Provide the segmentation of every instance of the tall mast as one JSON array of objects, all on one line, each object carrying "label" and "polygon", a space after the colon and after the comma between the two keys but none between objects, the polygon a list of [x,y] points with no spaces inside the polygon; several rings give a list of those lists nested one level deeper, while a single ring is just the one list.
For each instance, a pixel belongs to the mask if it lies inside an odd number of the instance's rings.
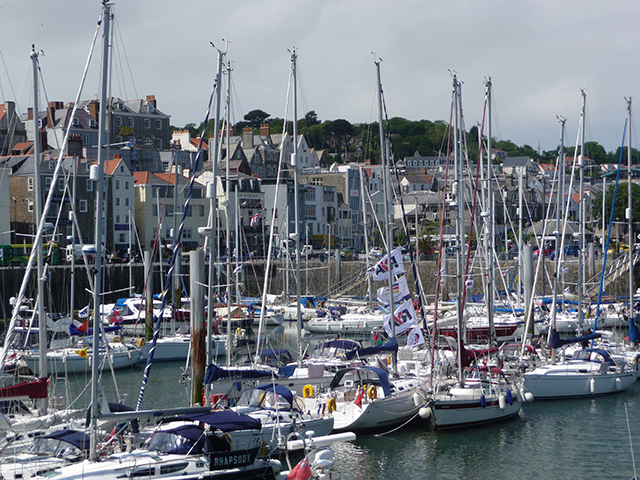
[{"label": "tall mast", "polygon": [[[211,339],[213,334],[213,286],[215,282],[215,265],[217,245],[219,241],[217,235],[217,181],[218,175],[220,134],[219,130],[220,120],[221,95],[222,79],[223,59],[224,53],[218,49],[218,61],[216,78],[215,83],[216,106],[213,129],[214,137],[212,168],[212,180],[209,193],[210,199],[210,209],[211,227],[209,251],[208,295],[207,326],[207,365],[211,365],[213,358],[213,352]],[[207,398],[209,398],[208,392],[211,386],[207,385]]]},{"label": "tall mast", "polygon": [[[299,184],[298,167],[297,163],[298,149],[297,110],[297,73],[296,69],[297,55],[294,48],[291,56],[293,83],[293,104],[294,108],[293,119],[293,153],[291,159],[291,165],[293,169],[294,177],[294,234],[296,262],[295,272],[296,280],[296,314],[298,354],[298,362],[300,365],[302,358],[302,344],[301,293],[300,270],[300,225]],[[288,251],[288,245],[289,239],[287,239],[287,257],[289,256]]]},{"label": "tall mast", "polygon": [[[383,120],[383,93],[381,81],[380,70],[381,60],[375,62],[377,73],[378,89],[379,111],[379,122],[380,150],[381,158],[384,201],[383,205],[384,219],[384,224],[386,236],[387,252],[387,260],[389,268],[388,282],[389,294],[389,311],[391,318],[391,325],[392,337],[395,337],[395,330],[393,288],[393,279],[391,263],[391,253],[393,249],[392,224],[393,222],[390,216],[392,192],[389,157],[387,147],[387,141],[384,135]],[[397,358],[394,354],[392,357],[393,365],[393,371],[396,372]]]},{"label": "tall mast", "polygon": [[463,267],[465,254],[464,250],[465,242],[464,205],[464,186],[462,152],[461,111],[461,86],[455,75],[453,82],[454,92],[454,145],[455,175],[454,184],[456,188],[456,194],[454,207],[457,207],[457,214],[456,231],[458,247],[456,250],[457,262],[457,269],[456,273],[457,281],[457,321],[458,333],[457,337],[458,375],[458,379],[461,384],[464,380],[462,362],[463,336],[463,311],[464,271]]},{"label": "tall mast", "polygon": [[487,206],[489,213],[488,231],[485,239],[487,264],[487,300],[486,302],[490,333],[490,346],[493,346],[496,341],[496,335],[494,323],[494,300],[495,296],[494,287],[494,271],[493,244],[495,236],[495,217],[493,205],[492,179],[493,175],[492,170],[492,141],[491,137],[492,133],[491,127],[492,111],[492,85],[490,77],[486,83],[486,91],[488,107],[488,131],[487,154],[487,175],[488,177],[487,190],[488,201]]},{"label": "tall mast", "polygon": [[[631,107],[632,101],[630,96],[627,101],[628,149],[627,147],[628,170],[628,182],[627,186],[628,192],[628,207],[626,213],[628,223],[629,267],[629,322],[634,322],[634,295],[633,266],[634,249],[633,247],[635,239],[633,229],[632,191],[632,159],[631,150],[632,146],[631,137]],[[603,199],[605,198],[603,192]]]},{"label": "tall mast", "polygon": [[[558,183],[556,209],[556,227],[555,232],[556,244],[554,268],[553,300],[551,308],[551,332],[556,329],[557,305],[559,277],[560,261],[564,257],[562,249],[564,245],[561,238],[560,222],[562,218],[563,203],[563,184],[564,180],[563,176],[564,164],[564,142],[565,124],[566,120],[563,118],[558,118],[561,125],[561,139],[558,164],[560,168],[558,172]],[[552,349],[552,363],[555,363],[556,349]]]},{"label": "tall mast", "polygon": [[92,359],[91,409],[91,422],[90,437],[91,443],[90,460],[95,461],[97,457],[97,422],[99,413],[98,402],[98,392],[99,336],[101,301],[100,293],[102,289],[102,268],[104,249],[102,240],[104,228],[103,208],[104,188],[104,168],[107,144],[109,143],[107,132],[107,117],[108,103],[107,94],[109,67],[109,60],[111,8],[111,4],[104,2],[103,28],[102,81],[100,99],[98,150],[98,159],[97,166],[92,177],[97,178],[96,201],[96,211],[95,234],[94,238],[96,249],[94,289],[93,295],[94,315]]},{"label": "tall mast", "polygon": [[230,78],[231,74],[230,62],[227,62],[227,81],[226,104],[226,117],[227,117],[225,130],[226,148],[226,217],[226,241],[227,245],[226,272],[227,311],[227,343],[226,354],[227,366],[231,365],[231,288],[231,251],[230,228],[230,210],[231,206],[230,197],[230,191],[231,187],[230,178],[230,162],[231,158],[230,143],[230,98],[231,82]]},{"label": "tall mast", "polygon": [[580,174],[579,193],[579,250],[580,254],[578,266],[577,292],[578,298],[578,334],[581,335],[583,323],[583,313],[582,309],[584,260],[585,254],[584,250],[585,246],[584,243],[585,235],[584,224],[585,220],[584,201],[584,153],[585,119],[586,91],[582,90],[581,125],[581,137],[580,154],[578,160],[578,166]]},{"label": "tall mast", "polygon": [[[38,54],[35,50],[35,46],[33,44],[31,56],[33,70],[34,102],[34,116],[33,120],[34,130],[34,165],[35,187],[35,212],[37,223],[42,217],[42,199],[43,195],[42,186],[42,180],[40,172],[41,155],[38,101]],[[33,245],[37,253],[37,304],[39,335],[39,378],[47,378],[47,360],[46,353],[47,335],[44,302],[43,255],[43,241]],[[47,401],[46,397],[38,402],[38,411],[39,415],[44,415],[47,411]]]}]

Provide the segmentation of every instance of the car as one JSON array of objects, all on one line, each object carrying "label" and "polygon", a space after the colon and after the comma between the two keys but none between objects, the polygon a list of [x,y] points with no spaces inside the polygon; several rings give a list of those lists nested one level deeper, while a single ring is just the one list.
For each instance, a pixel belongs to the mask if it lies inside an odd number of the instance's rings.
[{"label": "car", "polygon": [[[579,246],[580,245],[575,244],[571,244],[566,246],[565,247],[565,254],[564,252],[565,257],[570,256],[578,256],[580,251]],[[549,255],[549,256],[551,260],[555,260],[556,255],[556,251],[554,249]]]},{"label": "car", "polygon": [[[554,250],[554,249],[548,247],[544,247],[542,251],[543,252],[543,256],[550,256]],[[537,259],[540,254],[540,250],[541,249],[537,248],[533,251],[533,257]]]},{"label": "car", "polygon": [[379,257],[383,255],[382,249],[379,247],[374,247],[372,248],[371,248],[368,254],[370,256],[375,257]]}]

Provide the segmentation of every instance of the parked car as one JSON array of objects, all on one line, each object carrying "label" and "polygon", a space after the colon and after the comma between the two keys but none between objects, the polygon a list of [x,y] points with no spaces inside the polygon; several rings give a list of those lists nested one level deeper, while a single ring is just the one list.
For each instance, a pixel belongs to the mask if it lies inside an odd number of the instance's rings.
[{"label": "parked car", "polygon": [[[566,246],[565,247],[564,253],[565,257],[570,256],[578,256],[580,251],[579,246],[580,245],[575,244],[571,244]],[[555,260],[556,252],[554,249],[549,255],[549,256],[551,260]]]},{"label": "parked car", "polygon": [[[543,252],[543,256],[550,256],[554,250],[554,249],[548,247],[544,247],[542,251]],[[540,254],[540,250],[541,249],[537,248],[533,251],[533,256],[534,258],[538,258]]]}]

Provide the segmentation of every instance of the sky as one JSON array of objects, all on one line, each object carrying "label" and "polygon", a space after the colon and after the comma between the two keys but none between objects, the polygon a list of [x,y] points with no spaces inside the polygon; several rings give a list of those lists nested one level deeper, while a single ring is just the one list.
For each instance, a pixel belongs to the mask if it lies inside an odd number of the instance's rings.
[{"label": "sky", "polygon": [[[467,129],[482,121],[486,78],[491,78],[493,87],[493,138],[553,151],[561,144],[558,116],[566,119],[566,146],[577,143],[583,89],[586,93],[586,141],[596,141],[612,152],[621,144],[626,112],[625,98],[640,98],[640,63],[638,59],[640,3],[634,0],[481,0],[246,0],[239,2],[208,0],[139,0],[114,3],[115,29],[112,95],[128,100],[155,95],[158,109],[171,116],[171,124],[178,127],[203,121],[216,72],[217,52],[210,44],[226,51],[232,70],[231,116],[235,124],[250,110],[261,109],[275,117],[285,118],[290,66],[290,49],[298,55],[298,117],[313,109],[321,121],[343,118],[355,124],[378,121],[375,60],[381,59],[381,77],[388,115],[413,120],[449,120],[453,72],[462,83],[462,106]],[[31,44],[38,52],[47,100],[69,102],[76,98],[101,10],[100,0],[0,0],[0,100],[14,100],[22,113],[32,104]],[[98,98],[101,45],[98,40],[81,99]],[[634,120],[631,144],[638,146]]]}]

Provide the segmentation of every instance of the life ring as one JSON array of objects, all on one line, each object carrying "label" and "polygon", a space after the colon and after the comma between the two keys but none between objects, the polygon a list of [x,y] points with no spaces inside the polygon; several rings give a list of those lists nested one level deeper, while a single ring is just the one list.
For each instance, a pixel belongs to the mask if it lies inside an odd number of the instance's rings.
[{"label": "life ring", "polygon": [[304,386],[302,392],[304,398],[310,398],[314,396],[314,389],[313,385],[308,384]]},{"label": "life ring", "polygon": [[138,338],[136,342],[136,345],[139,347],[141,347],[145,345],[145,339],[143,338]]},{"label": "life ring", "polygon": [[327,403],[328,412],[331,413],[336,410],[336,403],[335,398],[330,398]]},{"label": "life ring", "polygon": [[368,387],[367,394],[369,399],[374,400],[377,398],[377,387],[373,385],[372,385]]},{"label": "life ring", "polygon": [[113,344],[114,343],[119,343],[121,342],[120,337],[116,336],[112,339]]},{"label": "life ring", "polygon": [[281,308],[280,313],[284,315],[285,311],[285,309],[283,308]]}]

